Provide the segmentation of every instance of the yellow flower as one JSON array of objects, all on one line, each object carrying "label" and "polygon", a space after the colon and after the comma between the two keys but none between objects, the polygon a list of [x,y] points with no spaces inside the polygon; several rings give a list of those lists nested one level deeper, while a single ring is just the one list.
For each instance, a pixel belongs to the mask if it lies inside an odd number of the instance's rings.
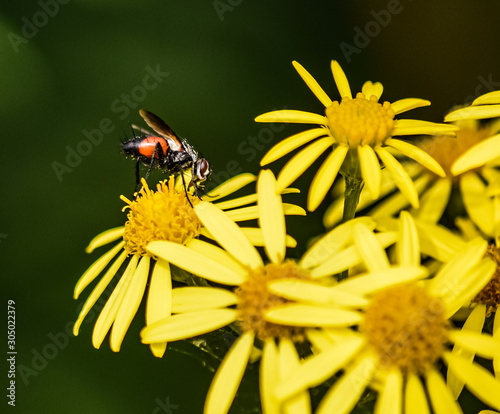
[{"label": "yellow flower", "polygon": [[[317,307],[317,313],[326,311],[324,304],[334,305],[333,292],[349,293],[367,301],[366,306],[360,306],[362,320],[356,324],[358,329],[324,329],[320,344],[321,352],[308,358],[286,379],[277,386],[275,393],[278,400],[285,402],[304,389],[318,385],[343,368],[344,372],[327,393],[319,405],[317,413],[350,413],[366,387],[370,386],[378,391],[375,414],[399,412],[412,413],[429,413],[432,405],[434,412],[461,413],[460,408],[439,372],[438,360],[443,360],[457,377],[466,384],[470,391],[494,409],[500,409],[500,383],[488,371],[469,359],[448,350],[449,342],[458,344],[464,349],[491,360],[499,352],[500,340],[489,335],[454,329],[448,319],[464,304],[471,300],[485,284],[495,270],[495,266],[489,258],[483,258],[488,244],[480,239],[471,240],[457,256],[440,268],[435,278],[423,281],[427,273],[421,269],[417,230],[408,212],[402,216],[403,235],[398,241],[397,266],[391,266],[388,258],[373,234],[362,224],[357,224],[354,231],[358,247],[369,271],[365,274],[348,279],[333,287],[319,287],[304,281],[297,281],[294,289],[280,281],[270,282],[270,290],[299,303],[283,305],[268,312],[268,319],[278,322],[286,319],[302,301]],[[337,308],[342,309],[342,304],[338,301]],[[315,296],[309,295],[314,288]],[[324,326],[321,321],[316,326]]]},{"label": "yellow flower", "polygon": [[361,169],[361,175],[373,199],[378,197],[380,192],[381,170],[378,157],[391,174],[398,187],[413,206],[418,207],[418,195],[412,180],[402,166],[386,148],[388,146],[413,159],[438,175],[444,176],[444,172],[437,162],[425,152],[407,142],[392,138],[396,136],[423,134],[441,134],[454,136],[455,126],[408,119],[396,120],[395,116],[412,109],[429,105],[430,101],[413,98],[402,99],[391,103],[387,102],[379,103],[383,88],[382,84],[368,81],[362,86],[362,91],[353,98],[349,84],[343,71],[337,61],[332,61],[331,67],[334,79],[341,97],[341,101],[332,101],[316,81],[299,63],[293,62],[294,67],[314,94],[326,108],[326,116],[308,112],[293,110],[281,110],[263,114],[256,118],[256,122],[285,122],[309,124],[318,124],[320,128],[314,128],[292,136],[275,145],[262,159],[261,165],[265,165],[310,142],[307,147],[299,152],[287,163],[278,176],[278,188],[285,188],[297,179],[326,150],[334,148],[317,172],[311,184],[308,197],[308,210],[315,210],[323,200],[343,164],[350,164],[350,171]]},{"label": "yellow flower", "polygon": [[451,112],[445,117],[445,121],[448,122],[467,119],[483,119],[500,117],[500,91],[493,91],[480,96],[474,100],[471,106],[458,109]]},{"label": "yellow flower", "polygon": [[[154,258],[145,248],[149,243],[156,240],[167,240],[177,246],[189,246],[194,250],[198,244],[200,235],[211,237],[198,218],[191,205],[196,205],[201,201],[190,194],[189,202],[180,177],[176,182],[172,176],[169,181],[160,182],[157,187],[157,191],[151,191],[143,180],[143,187],[132,202],[122,196],[129,210],[125,226],[111,229],[100,234],[92,240],[86,250],[89,254],[97,248],[120,239],[115,246],[89,267],[76,284],[73,297],[77,299],[83,290],[107,268],[107,270],[86,301],[73,328],[74,335],[78,335],[80,327],[85,317],[109,285],[125,261],[129,260],[126,268],[109,297],[95,324],[92,339],[95,348],[99,348],[111,328],[110,345],[113,351],[118,352],[128,328],[136,313],[144,295],[150,271],[150,267],[154,266],[151,275],[146,307],[146,324],[148,325],[171,314],[171,269],[168,261]],[[258,218],[258,207],[250,205],[257,200],[257,194],[216,203],[220,208],[228,209],[227,214],[233,221],[244,221]],[[227,181],[204,196],[206,200],[213,202],[234,192],[254,181],[256,176],[250,174],[242,174]],[[242,233],[256,246],[264,243],[262,232],[255,228],[241,228]],[[282,204],[286,214],[306,214],[301,208],[288,204]],[[154,355],[160,357],[164,354],[167,343],[150,345]],[[224,283],[224,275],[212,279],[213,281]],[[288,236],[287,243],[294,245],[295,241]]]},{"label": "yellow flower", "polygon": [[[226,214],[214,206],[203,202],[194,207],[203,225],[223,248],[197,242],[197,247],[176,245],[170,242],[153,242],[148,247],[148,251],[160,258],[181,267],[194,274],[210,280],[217,276],[219,283],[237,287],[233,292],[214,287],[173,289],[173,315],[148,326],[141,332],[142,341],[147,344],[184,339],[209,332],[233,323],[241,334],[226,355],[214,378],[206,400],[205,413],[225,413],[229,410],[242,378],[256,340],[263,344],[260,378],[261,400],[264,412],[277,412],[281,406],[276,400],[272,391],[277,383],[287,377],[291,371],[299,365],[299,359],[294,344],[305,340],[311,325],[297,322],[301,317],[300,312],[308,312],[309,307],[305,305],[298,311],[294,325],[272,322],[265,317],[266,312],[284,304],[287,300],[269,291],[267,285],[270,280],[280,280],[290,282],[325,277],[314,273],[315,269],[319,269],[323,255],[341,248],[346,243],[352,240],[352,228],[357,223],[368,223],[373,229],[374,225],[372,220],[364,218],[354,220],[333,230],[328,238],[324,238],[298,263],[286,259],[285,224],[280,198],[273,173],[267,169],[260,173],[258,181],[258,198],[259,220],[264,240],[264,247],[269,263],[265,263],[258,252],[248,241],[234,223]],[[332,309],[329,318],[330,326],[344,326],[359,322],[359,313],[348,309]],[[302,413],[310,412],[309,396],[306,391],[288,401],[283,408]],[[365,302],[349,294],[340,293],[337,298],[347,304],[361,305]],[[335,280],[330,278],[329,282],[335,284]],[[177,308],[175,302],[183,303]]]},{"label": "yellow flower", "polygon": [[[476,165],[474,169],[464,171],[461,166],[469,160],[470,153],[500,131],[500,122],[496,121],[482,127],[476,120],[457,122],[458,129],[456,138],[438,135],[422,142],[419,147],[435,158],[444,169],[446,176],[441,177],[415,163],[405,162],[405,169],[415,181],[415,185],[420,198],[420,208],[411,210],[413,216],[425,222],[436,223],[440,220],[451,198],[452,190],[458,186],[468,216],[476,223],[483,233],[491,237],[499,233],[500,205],[500,175],[494,167],[499,164],[500,159],[490,161],[485,165]],[[397,186],[388,171],[383,171],[380,198],[387,197],[365,214],[377,220],[395,215],[404,209],[410,208],[409,201],[399,193],[392,193]],[[328,209],[324,217],[324,224],[329,228],[342,219],[343,202],[338,198]],[[371,198],[367,189],[362,189],[357,210],[362,210],[369,207],[376,201]],[[343,189],[342,184],[333,190],[337,194]]]}]

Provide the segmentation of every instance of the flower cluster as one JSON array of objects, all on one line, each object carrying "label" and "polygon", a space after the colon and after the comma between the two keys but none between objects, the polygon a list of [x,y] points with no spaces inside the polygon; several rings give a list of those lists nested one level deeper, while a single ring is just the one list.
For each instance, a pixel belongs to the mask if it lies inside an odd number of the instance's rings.
[{"label": "flower cluster", "polygon": [[[340,97],[333,101],[308,71],[297,62],[292,63],[302,79],[325,108],[324,114],[294,110],[273,111],[256,117],[256,122],[284,122],[316,125],[275,144],[261,160],[262,167],[297,150],[276,177],[270,169],[262,169],[258,175],[243,174],[230,179],[202,197],[185,185],[184,170],[150,189],[145,181],[131,200],[122,196],[127,214],[126,225],[103,232],[91,241],[87,253],[113,241],[118,243],[88,268],[75,287],[75,298],[104,271],[84,305],[73,329],[76,336],[88,313],[108,289],[109,294],[95,324],[91,342],[98,349],[109,332],[111,350],[118,352],[147,290],[145,324],[139,336],[155,356],[163,357],[169,342],[192,339],[209,333],[230,334],[236,339],[224,353],[205,400],[205,414],[228,413],[249,364],[259,364],[260,404],[264,413],[350,413],[357,405],[377,413],[461,413],[459,398],[464,387],[491,409],[500,410],[500,163],[500,90],[477,98],[471,106],[454,110],[440,123],[398,117],[407,111],[431,104],[425,99],[411,98],[381,102],[383,84],[367,81],[355,96],[339,62],[333,61],[330,68]],[[314,212],[331,193],[333,199],[324,216],[325,229],[300,257],[286,253],[297,244],[287,230],[286,215],[305,215],[305,209],[282,201],[285,195],[299,191],[288,187],[326,152],[326,156],[315,173],[308,191],[307,209]],[[256,181],[256,192],[236,197],[236,193]],[[320,389],[321,398],[311,398],[311,389]]]}]

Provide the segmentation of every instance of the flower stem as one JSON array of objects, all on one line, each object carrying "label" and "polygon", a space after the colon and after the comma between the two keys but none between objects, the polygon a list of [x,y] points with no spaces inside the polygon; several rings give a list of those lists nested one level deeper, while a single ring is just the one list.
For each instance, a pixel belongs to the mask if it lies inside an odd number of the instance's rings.
[{"label": "flower stem", "polygon": [[363,180],[357,177],[345,176],[345,183],[344,206],[342,221],[342,224],[354,218],[357,206],[358,206],[360,194],[363,187]]},{"label": "flower stem", "polygon": [[[360,194],[363,187],[364,182],[361,176],[359,160],[356,151],[349,151],[349,155],[346,159],[342,167],[341,172],[344,177],[345,182],[344,203],[344,207],[342,221],[344,223],[354,218],[359,201]],[[338,275],[338,280],[340,281],[348,277],[348,269]]]}]

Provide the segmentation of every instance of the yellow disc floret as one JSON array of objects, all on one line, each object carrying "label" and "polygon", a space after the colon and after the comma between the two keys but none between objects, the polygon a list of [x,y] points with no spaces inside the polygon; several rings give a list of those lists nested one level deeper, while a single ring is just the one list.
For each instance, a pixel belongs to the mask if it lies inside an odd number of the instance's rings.
[{"label": "yellow disc floret", "polygon": [[366,335],[370,344],[378,354],[380,366],[388,368],[395,367],[406,373],[424,373],[429,370],[443,353],[447,339],[448,322],[445,316],[445,306],[441,299],[430,296],[424,288],[416,285],[402,285],[389,288],[376,294],[366,312],[365,320],[360,328]]},{"label": "yellow disc floret", "polygon": [[300,341],[304,339],[303,328],[281,325],[268,322],[264,319],[264,313],[274,307],[287,303],[287,300],[270,292],[266,286],[269,281],[280,279],[310,279],[309,275],[293,261],[287,261],[280,264],[268,264],[263,267],[249,270],[248,278],[235,292],[238,297],[238,303],[239,319],[241,322],[241,327],[244,332],[254,331],[261,340],[270,338],[289,337],[295,340]]},{"label": "yellow disc floret", "polygon": [[335,101],[326,109],[326,114],[328,121],[329,127],[334,137],[338,142],[346,144],[353,148],[363,145],[377,146],[383,143],[391,134],[394,124],[394,118],[395,114],[389,102],[379,103],[376,96],[372,95],[369,100],[360,91],[353,100],[345,96],[341,102]]},{"label": "yellow disc floret", "polygon": [[133,201],[120,197],[129,205],[125,207],[130,209],[128,215],[123,238],[125,242],[125,250],[129,254],[147,255],[146,246],[153,241],[168,241],[185,244],[200,234],[201,224],[192,207],[200,201],[196,198],[190,196],[191,205],[184,190],[175,188],[173,176],[169,181],[165,180],[157,185],[157,191],[152,191],[148,188],[147,183],[143,180],[143,186]]}]

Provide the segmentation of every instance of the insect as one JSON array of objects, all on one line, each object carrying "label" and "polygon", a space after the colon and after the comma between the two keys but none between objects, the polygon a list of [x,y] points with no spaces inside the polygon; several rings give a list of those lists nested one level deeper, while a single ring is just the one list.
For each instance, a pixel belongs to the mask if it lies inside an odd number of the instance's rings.
[{"label": "insect", "polygon": [[200,184],[206,180],[211,172],[208,161],[204,158],[200,157],[197,151],[185,140],[181,141],[169,126],[158,116],[148,111],[142,109],[138,112],[145,121],[156,133],[156,135],[140,127],[133,125],[132,128],[138,131],[141,135],[135,136],[131,139],[123,142],[122,147],[123,151],[137,160],[136,165],[136,192],[140,186],[139,161],[149,167],[145,177],[146,179],[153,168],[161,170],[169,174],[180,173],[186,193],[187,189],[183,172],[190,167],[191,171],[191,180],[188,186],[193,186],[195,194],[199,198],[199,191]]}]

